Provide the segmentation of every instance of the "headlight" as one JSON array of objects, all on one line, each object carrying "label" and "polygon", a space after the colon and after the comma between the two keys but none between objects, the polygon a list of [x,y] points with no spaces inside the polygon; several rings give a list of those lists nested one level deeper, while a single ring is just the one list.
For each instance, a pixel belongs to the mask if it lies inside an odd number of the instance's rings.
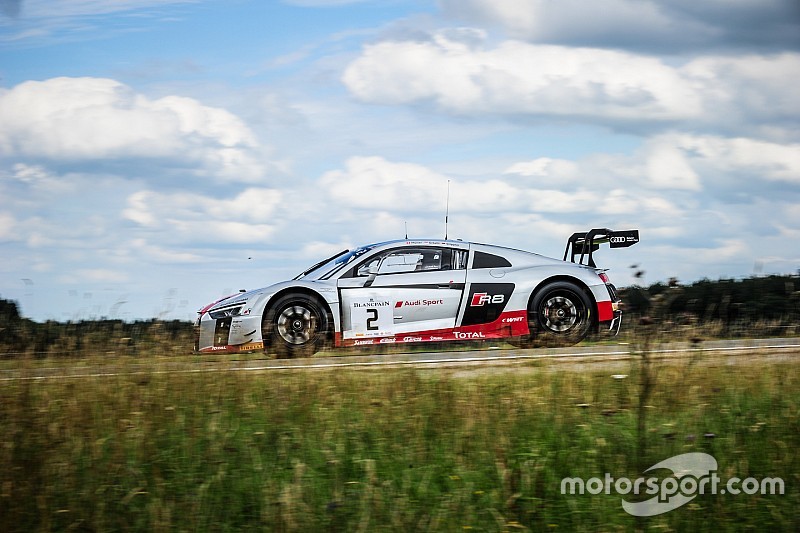
[{"label": "headlight", "polygon": [[243,306],[244,305],[240,305],[224,308],[222,308],[209,312],[209,316],[213,319],[219,319],[231,317],[238,316]]}]

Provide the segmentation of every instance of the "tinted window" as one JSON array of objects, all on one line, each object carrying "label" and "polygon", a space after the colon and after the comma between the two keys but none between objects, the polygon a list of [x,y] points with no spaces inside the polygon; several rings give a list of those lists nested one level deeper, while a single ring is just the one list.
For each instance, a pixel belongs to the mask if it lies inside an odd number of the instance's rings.
[{"label": "tinted window", "polygon": [[474,256],[473,265],[473,269],[497,268],[510,267],[512,266],[510,262],[503,257],[479,251],[476,251]]}]

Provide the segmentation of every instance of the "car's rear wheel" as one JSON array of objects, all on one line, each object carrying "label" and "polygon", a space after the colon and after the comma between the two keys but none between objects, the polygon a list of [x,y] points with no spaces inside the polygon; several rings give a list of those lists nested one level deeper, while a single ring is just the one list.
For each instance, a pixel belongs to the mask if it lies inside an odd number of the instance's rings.
[{"label": "car's rear wheel", "polygon": [[306,294],[288,294],[278,299],[269,309],[265,315],[262,328],[263,337],[268,351],[272,352],[279,358],[310,357],[324,345],[328,337],[331,322],[326,307],[318,299]]},{"label": "car's rear wheel", "polygon": [[550,283],[539,290],[532,299],[528,311],[528,318],[531,335],[530,341],[532,346],[539,346],[552,347],[573,345],[584,339],[590,331],[592,322],[592,308],[591,301],[583,289],[571,282],[560,281]]}]

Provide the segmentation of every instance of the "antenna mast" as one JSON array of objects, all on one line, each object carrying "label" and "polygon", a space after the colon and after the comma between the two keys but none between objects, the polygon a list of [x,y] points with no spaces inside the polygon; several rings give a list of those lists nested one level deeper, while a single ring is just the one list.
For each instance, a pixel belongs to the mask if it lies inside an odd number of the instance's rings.
[{"label": "antenna mast", "polygon": [[445,229],[445,240],[449,239],[448,238],[448,233],[449,211],[449,195],[450,181],[448,178],[447,183],[447,187],[446,206]]}]

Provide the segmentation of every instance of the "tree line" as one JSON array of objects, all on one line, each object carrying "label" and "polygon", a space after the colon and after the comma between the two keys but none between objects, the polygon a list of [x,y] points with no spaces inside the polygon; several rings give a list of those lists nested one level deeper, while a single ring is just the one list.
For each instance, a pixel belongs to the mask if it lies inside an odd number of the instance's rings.
[{"label": "tree line", "polygon": [[21,316],[16,302],[0,298],[0,357],[12,357],[26,355],[38,357],[75,356],[104,354],[111,355],[137,355],[187,353],[193,348],[193,323],[179,320],[163,321],[154,319],[129,322],[116,319],[107,319],[60,322],[50,320],[39,323]]},{"label": "tree line", "polygon": [[702,322],[713,321],[731,322],[738,321],[750,322],[769,321],[778,321],[797,322],[800,309],[800,275],[772,275],[742,279],[699,280],[689,285],[682,285],[673,280],[666,282],[658,282],[646,287],[633,286],[625,289],[625,298],[631,310],[643,313],[648,312],[651,298],[666,294],[673,288],[679,289],[679,294],[671,300],[667,310],[669,316],[689,315]]},{"label": "tree line", "polygon": [[[700,280],[684,286],[675,280],[643,286],[634,285],[621,290],[626,310],[626,320],[634,322],[654,312],[655,302],[661,303],[658,315],[667,333],[673,327],[705,327],[704,335],[737,336],[761,336],[794,335],[800,325],[800,274],[763,276],[740,279]],[[191,351],[194,339],[194,331],[192,322],[175,320],[170,321],[152,320],[129,322],[116,319],[87,320],[63,322],[50,321],[36,322],[21,316],[16,301],[0,299],[0,357],[31,355],[37,357],[108,354],[109,355],[185,354]]]}]

